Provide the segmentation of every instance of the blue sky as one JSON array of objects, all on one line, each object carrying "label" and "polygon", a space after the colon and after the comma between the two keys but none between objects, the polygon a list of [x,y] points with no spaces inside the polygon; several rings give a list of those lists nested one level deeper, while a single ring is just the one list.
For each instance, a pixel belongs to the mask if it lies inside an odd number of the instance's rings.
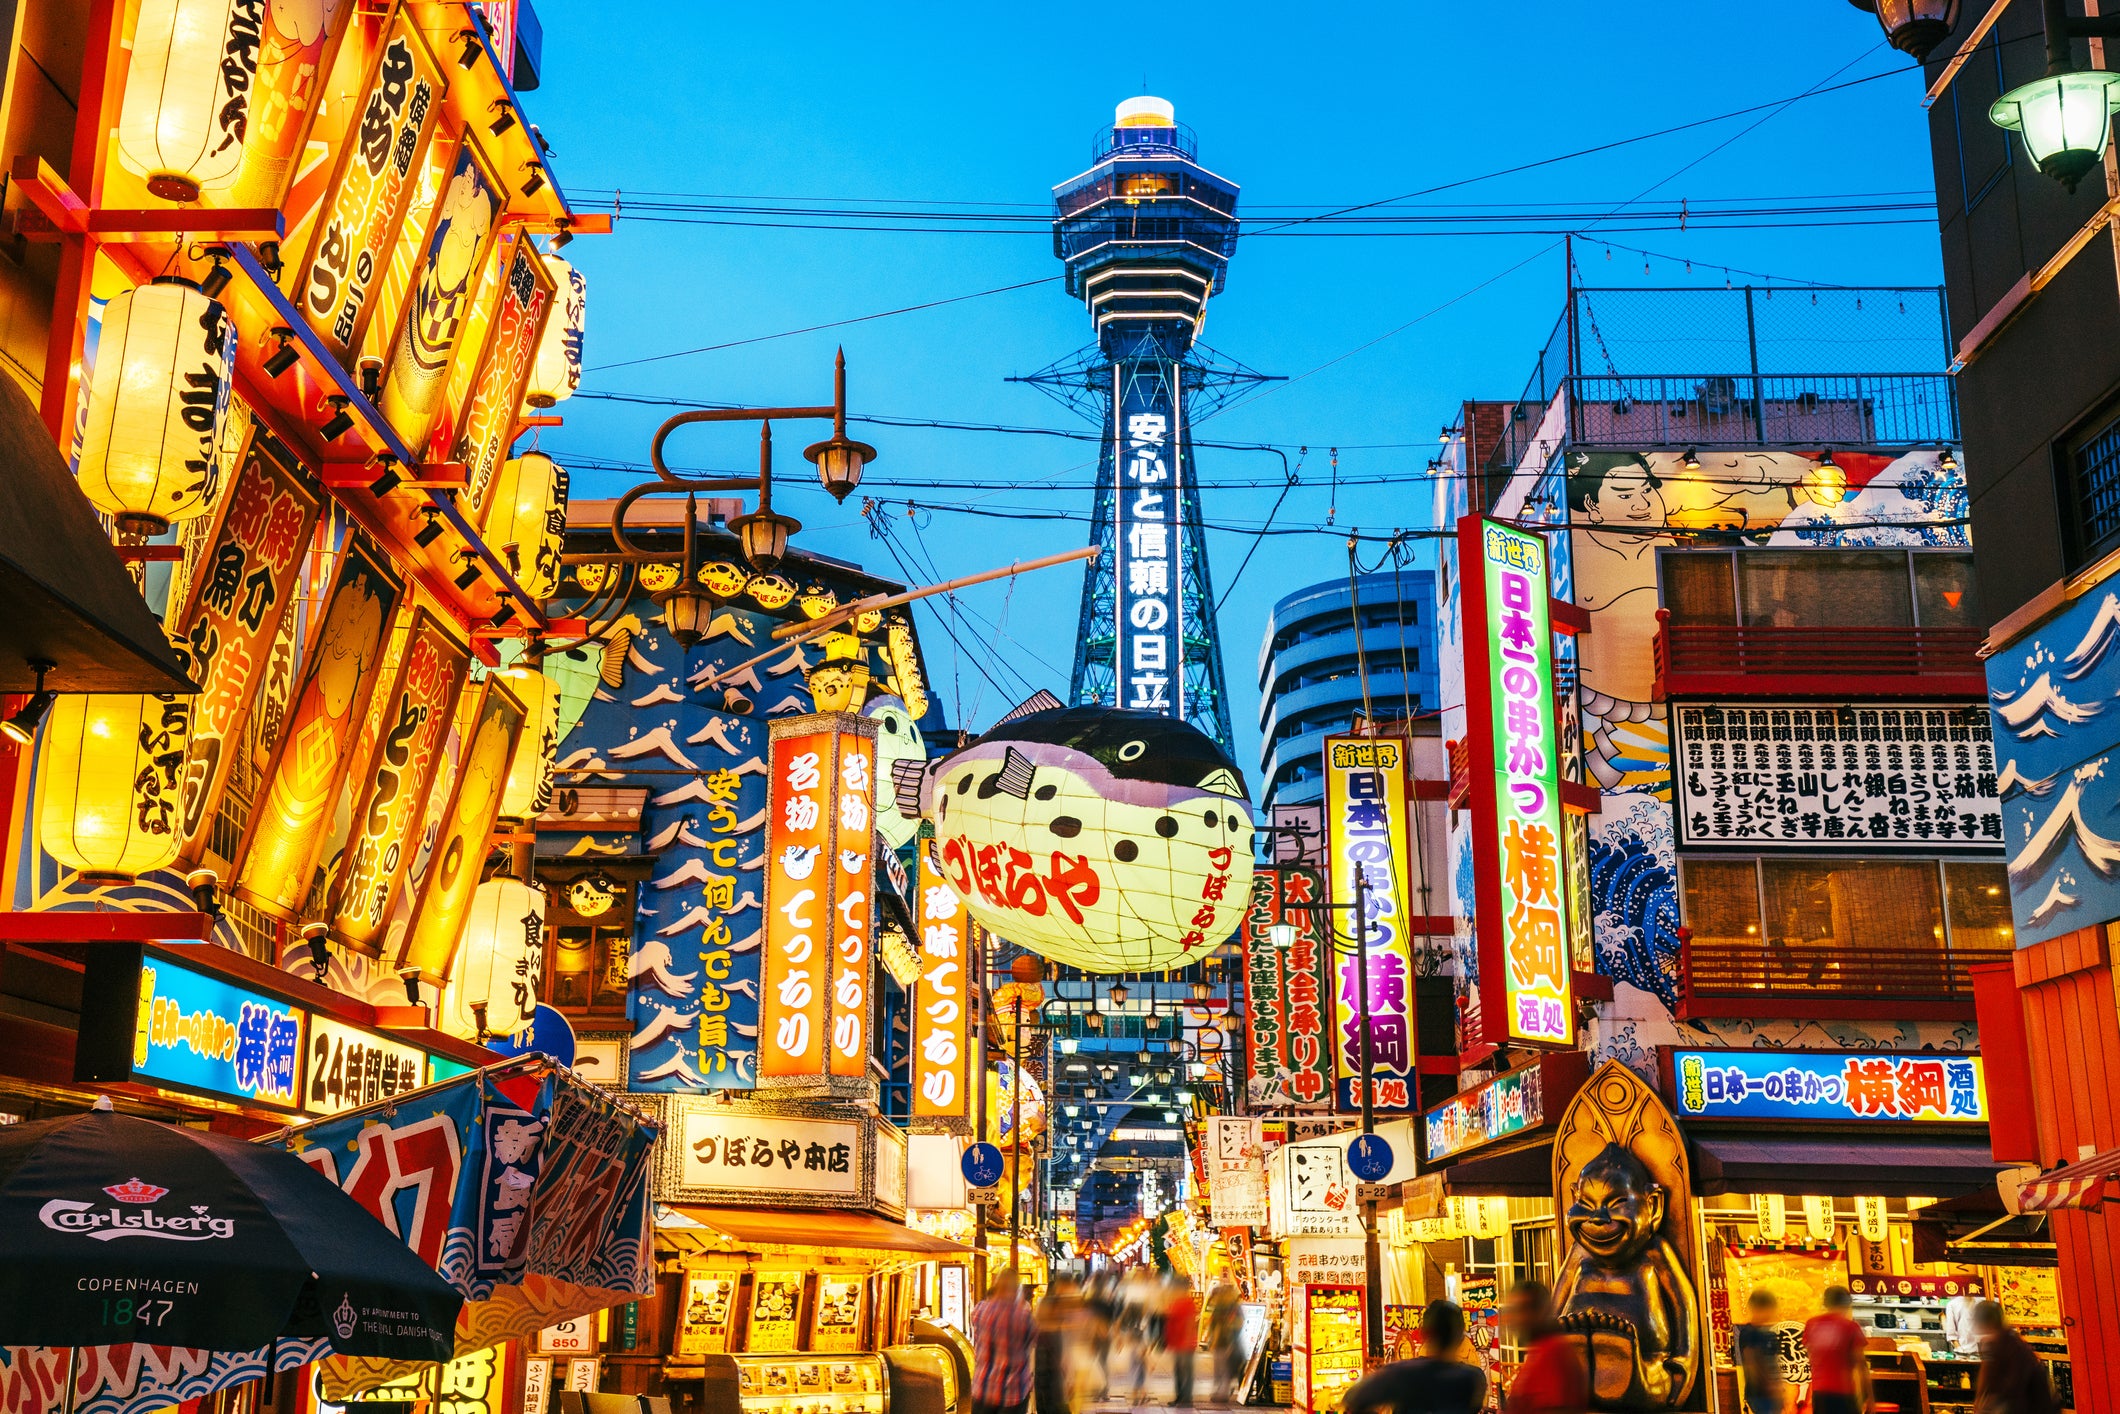
[{"label": "blue sky", "polygon": [[[542,89],[525,97],[569,192],[584,209],[652,193],[1041,205],[1055,183],[1080,171],[1115,102],[1144,89],[1170,99],[1199,136],[1202,163],[1243,185],[1243,209],[1352,206],[1691,122],[1900,67],[1871,16],[1831,0],[1757,8],[1664,3],[1222,5],[1200,10],[1035,7],[919,5],[679,6],[621,13],[593,0],[539,0],[546,39]],[[1010,383],[1090,341],[1087,317],[1054,283],[838,329],[620,369],[599,365],[769,334],[1055,275],[1050,234],[843,232],[621,220],[613,236],[577,239],[567,251],[590,280],[585,391],[753,403],[827,402],[833,347],[844,343],[856,413],[1053,427],[1081,425],[1033,389]],[[1562,304],[1563,272],[1555,235],[1259,237],[1242,242],[1203,336],[1217,350],[1295,381],[1201,426],[1199,436],[1311,447],[1276,525],[1388,530],[1425,524],[1436,435],[1463,398],[1515,396]],[[1903,73],[1792,105],[1461,188],[1426,201],[1609,206],[1645,193],[1701,205],[1725,199],[1870,195],[1920,202],[1932,186],[1917,77]],[[935,507],[913,518],[892,506],[895,534],[946,577],[1084,543],[1094,446],[1061,438],[856,426],[882,453],[864,492]],[[1940,280],[1935,236],[1925,217],[1915,224],[1762,231],[1645,231],[1611,237],[1676,259],[1578,248],[1587,284],[1723,284],[1719,265],[1837,283],[1924,284]],[[1030,687],[1067,691],[1081,575],[1071,567],[967,592],[960,650],[924,612],[922,636],[950,718],[983,727]],[[1221,611],[1239,763],[1256,773],[1258,640],[1274,598],[1346,569],[1341,533],[1267,539]],[[899,575],[851,501],[835,508],[798,458],[811,427],[781,433],[782,507],[805,521],[799,543]],[[543,443],[559,456],[645,463],[648,438],[669,410],[576,397]],[[721,430],[672,443],[673,462],[731,468],[755,464],[748,433]],[[1278,495],[1271,486],[1210,488],[1209,522],[1256,528]],[[1274,457],[1203,450],[1204,481],[1276,481]],[[1209,535],[1219,595],[1254,538],[1230,529]],[[615,494],[626,474],[577,471],[576,496]],[[1341,475],[1373,480],[1332,491],[1326,447],[1339,445]],[[953,514],[950,505],[1082,520]],[[1463,294],[1432,318],[1372,342]]]}]

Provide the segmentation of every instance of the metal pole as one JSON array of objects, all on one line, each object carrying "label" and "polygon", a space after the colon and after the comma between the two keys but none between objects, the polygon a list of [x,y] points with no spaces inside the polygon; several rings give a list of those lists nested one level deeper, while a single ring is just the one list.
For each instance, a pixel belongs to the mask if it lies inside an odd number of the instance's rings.
[{"label": "metal pole", "polygon": [[[1356,863],[1354,878],[1354,934],[1357,960],[1358,1014],[1362,1076],[1360,1084],[1361,1132],[1366,1136],[1374,1133],[1373,1072],[1367,989],[1366,944],[1366,874],[1361,863]],[[1365,1293],[1365,1349],[1370,1360],[1383,1356],[1383,1309],[1380,1254],[1376,1216],[1377,1203],[1373,1198],[1363,1201]]]},{"label": "metal pole", "polygon": [[1011,1092],[1011,1131],[1015,1161],[1015,1171],[1012,1176],[1010,1199],[1010,1269],[1018,1270],[1022,1181],[1021,1169],[1026,1156],[1021,1127],[1022,1096],[1025,1087],[1022,1066],[1022,1038],[1025,1024],[1020,994],[1016,998],[1014,1031],[1012,1039],[1013,1066]]},{"label": "metal pole", "polygon": [[[974,1142],[984,1142],[986,1130],[988,987],[990,981],[987,964],[988,936],[983,928],[978,928],[976,950],[978,987],[976,995],[978,1010],[978,1045],[977,1066],[972,1082],[974,1097]],[[982,1296],[991,1276],[987,1268],[987,1232],[990,1206],[982,1201],[976,1208],[976,1266],[980,1280],[978,1295]]]},{"label": "metal pole", "polygon": [[1757,342],[1754,288],[1748,285],[1744,289],[1755,429],[1755,438],[1763,444],[1765,440],[1763,397],[1760,374]]}]

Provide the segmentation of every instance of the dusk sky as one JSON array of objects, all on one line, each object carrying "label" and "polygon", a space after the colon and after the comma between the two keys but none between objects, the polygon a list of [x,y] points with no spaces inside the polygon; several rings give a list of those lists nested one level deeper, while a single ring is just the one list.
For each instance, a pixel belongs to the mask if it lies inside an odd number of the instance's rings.
[{"label": "dusk sky", "polygon": [[[677,7],[623,16],[587,0],[544,0],[544,89],[524,96],[582,210],[625,210],[614,233],[569,246],[591,289],[584,386],[544,445],[574,466],[577,498],[623,490],[667,407],[608,400],[603,394],[765,404],[828,402],[833,347],[845,345],[855,414],[1089,431],[1034,388],[1011,384],[1091,341],[1087,314],[1061,292],[1046,214],[1052,185],[1081,171],[1117,100],[1146,91],[1170,100],[1199,137],[1201,163],[1240,184],[1247,231],[1202,336],[1215,351],[1288,379],[1197,428],[1200,438],[1281,445],[1301,475],[1273,522],[1316,534],[1268,537],[1223,605],[1223,644],[1241,767],[1256,777],[1259,632],[1276,597],[1346,570],[1345,533],[1425,526],[1437,433],[1463,398],[1516,396],[1562,305],[1561,229],[1574,226],[1585,284],[1660,285],[1784,280],[1927,285],[1939,281],[1920,84],[1868,15],[1844,3],[1728,8],[1695,3],[1235,6],[1174,12],[984,6]],[[913,581],[963,574],[1085,543],[1096,444],[1058,437],[861,424],[881,457],[861,492],[883,499],[904,569],[869,531],[856,498],[834,507],[798,455],[814,426],[780,430],[781,507],[805,521],[798,543]],[[1073,566],[966,592],[958,621],[938,599],[920,613],[933,678],[952,722],[982,727],[1036,687],[1066,694],[1081,578]],[[1267,453],[1201,450],[1216,594],[1223,595],[1280,493],[1280,459]],[[1594,154],[1407,199],[1396,214],[1477,216],[1448,235],[1317,223],[1277,233],[1262,229],[1744,110],[1878,74],[1882,78]],[[1831,227],[1719,230],[1600,214],[1640,197],[1650,209],[1851,204],[1916,208],[1825,216]],[[749,431],[691,432],[672,444],[678,465],[748,469],[756,458]],[[863,323],[628,366],[610,366],[1039,280],[1047,283]],[[1572,83],[1535,83],[1524,62],[1567,55]],[[1335,494],[1327,448],[1341,449]]]}]

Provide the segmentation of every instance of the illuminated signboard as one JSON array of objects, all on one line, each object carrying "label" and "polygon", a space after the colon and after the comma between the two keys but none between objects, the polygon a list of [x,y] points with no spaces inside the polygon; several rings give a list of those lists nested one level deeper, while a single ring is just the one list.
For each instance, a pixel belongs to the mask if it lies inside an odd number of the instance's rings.
[{"label": "illuminated signboard", "polygon": [[1113,366],[1114,394],[1113,456],[1115,460],[1114,677],[1117,706],[1184,718],[1181,549],[1184,529],[1177,518],[1183,467],[1177,364],[1160,360],[1123,361]]},{"label": "illuminated signboard", "polygon": [[913,1115],[917,1118],[969,1118],[970,1005],[969,985],[976,946],[969,910],[921,849],[915,907],[920,974],[913,995]]},{"label": "illuminated signboard", "polygon": [[427,1053],[417,1047],[311,1012],[301,1100],[303,1109],[313,1114],[333,1114],[390,1098],[427,1084]]},{"label": "illuminated signboard", "polygon": [[295,1108],[299,1098],[305,1015],[300,1008],[158,957],[141,965],[130,1077],[210,1094],[228,1096],[276,1108]]},{"label": "illuminated signboard", "polygon": [[1964,1054],[1786,1051],[1722,1051],[1673,1049],[1668,1052],[1669,1087],[1675,1111],[1682,1118],[1732,1120],[1985,1123],[1989,1117],[1983,1067],[1979,1055]]},{"label": "illuminated signboard", "polygon": [[[1325,890],[1316,869],[1282,864],[1257,869],[1243,926],[1247,1012],[1251,1022],[1246,1050],[1249,1063],[1248,1097],[1252,1106],[1303,1109],[1329,1106],[1332,1083],[1330,949],[1322,926],[1323,916],[1306,906],[1325,902]],[[1293,928],[1294,938],[1287,950],[1274,946],[1270,929],[1281,922]]]},{"label": "illuminated signboard", "polygon": [[[1367,1018],[1374,1109],[1404,1112],[1418,1106],[1413,960],[1404,900],[1409,894],[1409,824],[1404,741],[1329,735],[1325,740],[1325,806],[1331,902],[1347,906],[1333,912],[1352,936],[1356,869],[1361,869],[1365,886],[1364,959],[1358,960],[1350,949],[1333,949],[1337,1107],[1345,1113],[1359,1109],[1364,1056],[1361,1037],[1362,1017]],[[1367,1004],[1362,1006],[1361,967],[1366,966]]]},{"label": "illuminated signboard", "polygon": [[1476,896],[1479,990],[1478,1040],[1496,1044],[1573,1045],[1574,1024],[1563,840],[1566,831],[1560,795],[1560,741],[1556,730],[1548,547],[1541,534],[1469,516],[1459,522]]},{"label": "illuminated signboard", "polygon": [[1459,1093],[1423,1114],[1421,1128],[1424,1158],[1432,1163],[1494,1143],[1527,1135],[1555,1122],[1588,1075],[1587,1055],[1581,1052],[1556,1052],[1524,1067],[1502,1073],[1482,1085]]}]

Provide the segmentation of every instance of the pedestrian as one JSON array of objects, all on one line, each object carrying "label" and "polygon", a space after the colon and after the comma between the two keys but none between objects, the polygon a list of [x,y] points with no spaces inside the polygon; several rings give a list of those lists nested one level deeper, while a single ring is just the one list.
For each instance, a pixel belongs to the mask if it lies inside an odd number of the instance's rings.
[{"label": "pedestrian", "polygon": [[1020,1277],[1015,1268],[1006,1268],[994,1279],[987,1296],[974,1310],[971,1321],[974,1351],[973,1414],[1025,1414],[1031,1393],[1034,1327],[1032,1311],[1022,1300]]},{"label": "pedestrian", "polygon": [[1459,1359],[1459,1352],[1464,1343],[1466,1327],[1462,1311],[1453,1301],[1435,1300],[1424,1309],[1420,1325],[1421,1351],[1415,1358],[1387,1364],[1354,1384],[1342,1395],[1341,1414],[1465,1414],[1475,1414],[1485,1405],[1487,1381],[1484,1371]]},{"label": "pedestrian", "polygon": [[1232,1391],[1241,1373],[1243,1358],[1240,1339],[1243,1320],[1241,1303],[1235,1285],[1225,1280],[1217,1285],[1209,1300],[1208,1313],[1208,1329],[1215,1384],[1214,1402],[1221,1405],[1231,1402]]},{"label": "pedestrian", "polygon": [[1852,1297],[1846,1286],[1828,1286],[1822,1295],[1824,1310],[1806,1323],[1801,1334],[1811,1367],[1811,1402],[1813,1414],[1860,1414],[1871,1406],[1871,1388],[1866,1356],[1867,1332],[1851,1317]]},{"label": "pedestrian", "polygon": [[1053,1282],[1035,1309],[1035,1342],[1033,1368],[1033,1386],[1036,1414],[1073,1414],[1068,1392],[1067,1339],[1074,1304],[1071,1280],[1062,1276]]},{"label": "pedestrian", "polygon": [[1778,1303],[1773,1293],[1763,1287],[1752,1290],[1748,1300],[1749,1321],[1735,1327],[1732,1356],[1741,1376],[1744,1408],[1751,1414],[1782,1414],[1786,1400],[1779,1360]]},{"label": "pedestrian", "polygon": [[1553,1315],[1550,1293],[1544,1284],[1528,1280],[1514,1285],[1505,1301],[1503,1316],[1525,1356],[1506,1397],[1505,1414],[1583,1414],[1588,1404],[1588,1378],[1575,1344],[1560,1331]]},{"label": "pedestrian", "polygon": [[1194,1386],[1199,1335],[1198,1308],[1189,1283],[1180,1279],[1174,1282],[1163,1315],[1164,1346],[1172,1355],[1173,1407],[1190,1408],[1194,1406]]},{"label": "pedestrian", "polygon": [[1095,1391],[1091,1398],[1102,1401],[1109,1393],[1109,1374],[1107,1358],[1110,1347],[1115,1344],[1116,1322],[1115,1285],[1107,1273],[1092,1279],[1083,1303],[1083,1332],[1090,1358],[1086,1366],[1094,1372]]},{"label": "pedestrian", "polygon": [[2000,1305],[1992,1300],[1983,1300],[1972,1310],[1972,1323],[1979,1340],[1980,1362],[1973,1407],[1975,1414],[2056,1414],[2060,1406],[2047,1371],[2037,1352],[2007,1325]]}]

